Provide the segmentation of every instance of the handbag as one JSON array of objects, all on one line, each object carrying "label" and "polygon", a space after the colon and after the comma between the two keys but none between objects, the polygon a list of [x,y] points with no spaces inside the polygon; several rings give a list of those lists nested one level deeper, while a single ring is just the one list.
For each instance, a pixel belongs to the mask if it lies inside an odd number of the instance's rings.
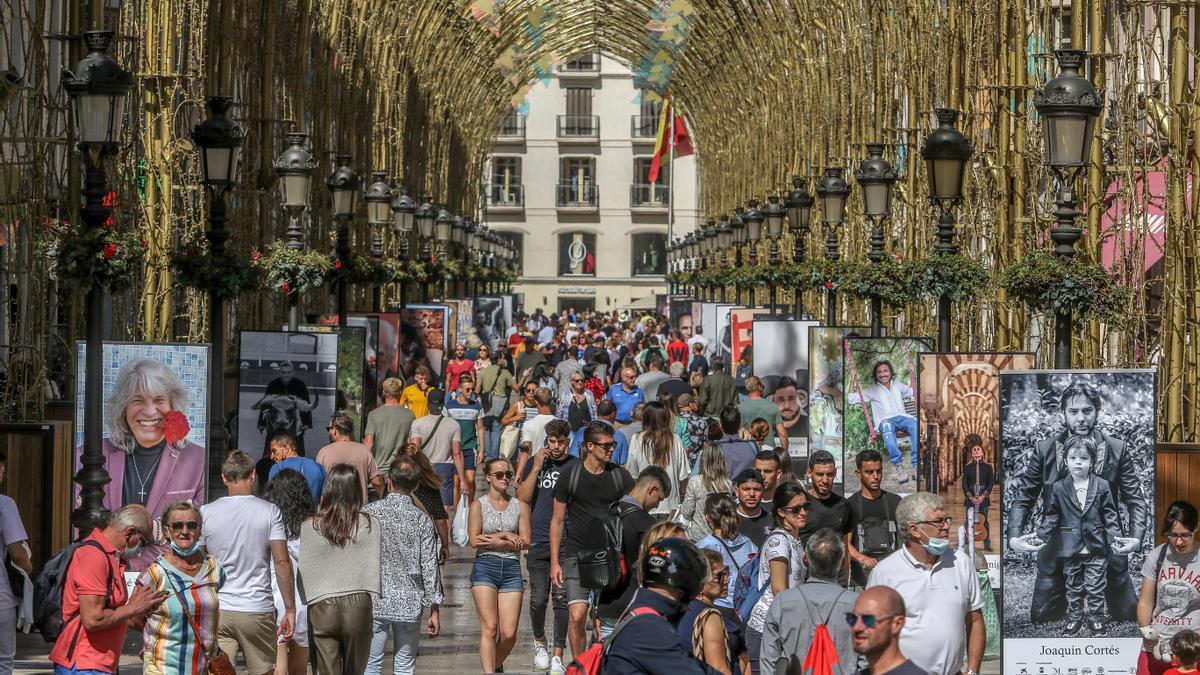
[{"label": "handbag", "polygon": [[[236,670],[228,654],[219,651],[215,656],[206,651],[200,639],[201,631],[179,590],[172,583],[173,591],[179,601],[192,630],[193,636],[199,648],[209,659],[207,671],[210,675],[236,675]],[[214,625],[214,635],[217,629]],[[215,649],[219,650],[218,646],[214,645]],[[208,560],[213,560],[210,555]],[[215,564],[214,560],[211,564]]]},{"label": "handbag", "polygon": [[501,434],[499,449],[499,455],[506,459],[510,459],[516,454],[521,434],[521,422],[514,422],[504,428]]}]

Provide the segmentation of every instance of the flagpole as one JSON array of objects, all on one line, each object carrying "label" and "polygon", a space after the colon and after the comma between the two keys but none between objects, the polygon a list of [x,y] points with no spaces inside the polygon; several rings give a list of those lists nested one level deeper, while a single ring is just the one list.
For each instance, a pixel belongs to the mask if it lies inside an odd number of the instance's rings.
[{"label": "flagpole", "polygon": [[673,166],[675,146],[675,114],[673,106],[668,98],[669,113],[670,117],[667,131],[669,140],[668,187],[668,209],[667,240],[668,246],[673,237],[674,211],[674,199],[675,195],[674,186],[674,168]]}]

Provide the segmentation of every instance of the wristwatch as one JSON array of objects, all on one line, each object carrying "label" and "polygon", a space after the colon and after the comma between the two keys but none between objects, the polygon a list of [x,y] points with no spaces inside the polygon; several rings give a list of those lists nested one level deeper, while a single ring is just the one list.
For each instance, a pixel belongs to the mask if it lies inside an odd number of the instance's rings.
[{"label": "wristwatch", "polygon": [[963,675],[979,675],[976,671],[969,669],[965,671]]}]

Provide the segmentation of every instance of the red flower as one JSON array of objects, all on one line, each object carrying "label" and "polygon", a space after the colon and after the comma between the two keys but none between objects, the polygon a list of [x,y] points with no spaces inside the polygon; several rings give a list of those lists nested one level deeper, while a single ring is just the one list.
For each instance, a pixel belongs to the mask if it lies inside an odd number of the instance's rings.
[{"label": "red flower", "polygon": [[280,285],[279,289],[281,292],[288,293],[292,290],[289,284],[285,282]]},{"label": "red flower", "polygon": [[190,425],[185,414],[178,411],[170,411],[165,415],[164,431],[164,435],[168,443],[174,444],[185,438],[190,431]]},{"label": "red flower", "polygon": [[144,249],[148,249],[148,244],[146,240],[142,239],[140,242],[140,247]]},{"label": "red flower", "polygon": [[113,243],[107,243],[104,247],[103,252],[103,256],[105,260],[109,260],[115,256],[118,250],[117,244]]},{"label": "red flower", "polygon": [[834,285],[832,281],[831,281],[826,280],[823,285],[827,289],[831,289]]},{"label": "red flower", "polygon": [[334,264],[334,269],[336,270],[340,270],[344,267],[341,260],[336,260]]},{"label": "red flower", "polygon": [[255,250],[251,252],[250,257],[252,261],[257,261],[261,258],[261,254],[259,250]]},{"label": "red flower", "polygon": [[110,215],[102,225],[102,227],[108,228],[112,228],[115,222],[113,217]]}]

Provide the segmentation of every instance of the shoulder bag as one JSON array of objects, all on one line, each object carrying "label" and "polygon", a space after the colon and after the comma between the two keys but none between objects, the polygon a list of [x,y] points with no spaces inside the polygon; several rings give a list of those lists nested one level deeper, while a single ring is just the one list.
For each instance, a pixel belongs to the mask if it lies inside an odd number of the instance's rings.
[{"label": "shoulder bag", "polygon": [[[185,616],[188,621],[198,648],[209,658],[207,669],[208,675],[236,675],[236,671],[228,654],[219,651],[219,646],[215,646],[216,654],[211,654],[206,651],[200,638],[201,632],[180,591],[170,580],[170,576],[164,575],[180,603]],[[210,555],[207,561],[210,566],[218,563]],[[216,627],[214,627],[214,636],[216,633]]]}]

